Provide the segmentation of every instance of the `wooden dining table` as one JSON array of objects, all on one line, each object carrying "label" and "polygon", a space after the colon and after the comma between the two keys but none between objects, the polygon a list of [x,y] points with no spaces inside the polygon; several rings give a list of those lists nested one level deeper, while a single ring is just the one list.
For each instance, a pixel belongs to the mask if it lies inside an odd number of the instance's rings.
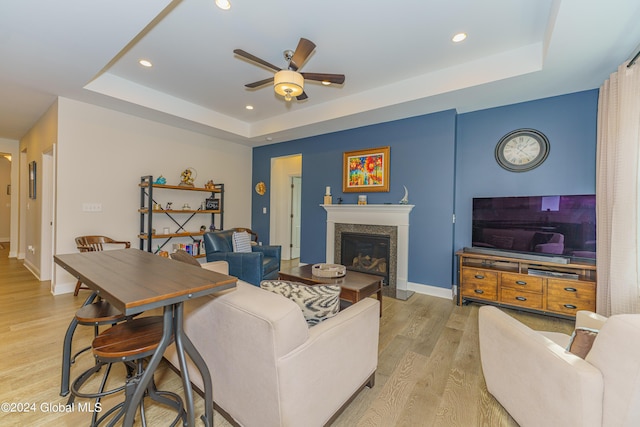
[{"label": "wooden dining table", "polygon": [[141,250],[130,248],[116,250],[54,255],[55,262],[124,314],[130,316],[152,309],[163,308],[163,336],[144,373],[133,395],[132,401],[126,410],[123,425],[128,427],[132,425],[137,408],[166,349],[173,339],[176,345],[184,389],[188,426],[195,426],[193,394],[186,362],[185,354],[189,355],[203,377],[205,392],[205,412],[203,419],[207,426],[213,425],[213,398],[210,372],[204,360],[183,330],[183,302],[189,300],[234,287],[236,283],[236,278],[174,260],[157,256]]}]

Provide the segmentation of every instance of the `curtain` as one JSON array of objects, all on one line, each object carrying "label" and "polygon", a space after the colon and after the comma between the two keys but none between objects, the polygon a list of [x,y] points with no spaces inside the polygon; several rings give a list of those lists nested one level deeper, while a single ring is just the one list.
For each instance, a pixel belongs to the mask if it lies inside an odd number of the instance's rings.
[{"label": "curtain", "polygon": [[628,67],[626,62],[620,66],[600,88],[598,106],[598,127],[596,181],[597,209],[597,312],[606,316],[623,313],[640,313],[640,284],[639,259],[640,253],[639,222],[640,202],[639,189],[640,169],[640,64]]}]

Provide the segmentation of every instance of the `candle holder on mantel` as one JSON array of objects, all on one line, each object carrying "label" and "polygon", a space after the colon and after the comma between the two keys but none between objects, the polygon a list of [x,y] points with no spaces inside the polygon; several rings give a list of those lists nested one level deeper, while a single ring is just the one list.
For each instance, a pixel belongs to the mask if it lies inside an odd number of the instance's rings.
[{"label": "candle holder on mantel", "polygon": [[331,205],[332,203],[332,199],[330,186],[327,186],[326,189],[324,197],[324,204],[327,205]]}]

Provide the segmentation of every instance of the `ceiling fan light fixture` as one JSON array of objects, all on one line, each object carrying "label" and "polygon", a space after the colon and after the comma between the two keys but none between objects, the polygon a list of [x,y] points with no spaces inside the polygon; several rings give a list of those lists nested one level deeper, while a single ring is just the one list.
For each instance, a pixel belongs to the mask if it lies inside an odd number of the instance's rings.
[{"label": "ceiling fan light fixture", "polygon": [[274,89],[276,93],[284,97],[288,101],[297,96],[302,95],[304,88],[304,78],[300,73],[290,70],[281,70],[276,73],[274,77]]},{"label": "ceiling fan light fixture", "polygon": [[229,1],[227,0],[215,0],[215,2],[216,6],[223,10],[227,10],[230,9],[231,5]]}]

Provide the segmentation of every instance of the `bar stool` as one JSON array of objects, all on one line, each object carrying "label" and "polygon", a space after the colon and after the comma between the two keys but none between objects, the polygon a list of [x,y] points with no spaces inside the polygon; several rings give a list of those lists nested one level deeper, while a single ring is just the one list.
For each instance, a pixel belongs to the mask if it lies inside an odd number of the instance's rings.
[{"label": "bar stool", "polygon": [[85,302],[83,306],[76,312],[74,317],[67,330],[63,345],[63,354],[62,369],[61,388],[60,395],[65,396],[69,394],[70,372],[71,365],[75,363],[76,358],[82,353],[91,349],[91,346],[84,347],[72,356],[72,341],[75,330],[78,325],[94,326],[94,337],[98,336],[99,332],[99,326],[104,325],[113,325],[128,319],[124,315],[107,302],[103,300],[93,302],[98,295],[94,292]]},{"label": "bar stool", "polygon": [[[112,408],[98,418],[92,425],[96,426],[110,418],[108,426],[113,426],[123,417],[128,407],[136,387],[144,373],[146,358],[152,355],[157,348],[163,335],[163,316],[152,316],[139,318],[115,325],[99,334],[93,341],[92,346],[93,353],[99,363],[108,364],[118,362],[130,363],[135,369],[131,376],[127,378],[124,388],[125,392],[125,400]],[[149,397],[161,404],[169,406],[176,410],[177,414],[170,426],[175,426],[180,420],[186,424],[186,413],[183,407],[182,400],[177,394],[166,391],[159,391],[152,379],[147,388],[145,398]],[[140,403],[140,413],[142,420],[142,425],[146,425],[143,399]]]}]

